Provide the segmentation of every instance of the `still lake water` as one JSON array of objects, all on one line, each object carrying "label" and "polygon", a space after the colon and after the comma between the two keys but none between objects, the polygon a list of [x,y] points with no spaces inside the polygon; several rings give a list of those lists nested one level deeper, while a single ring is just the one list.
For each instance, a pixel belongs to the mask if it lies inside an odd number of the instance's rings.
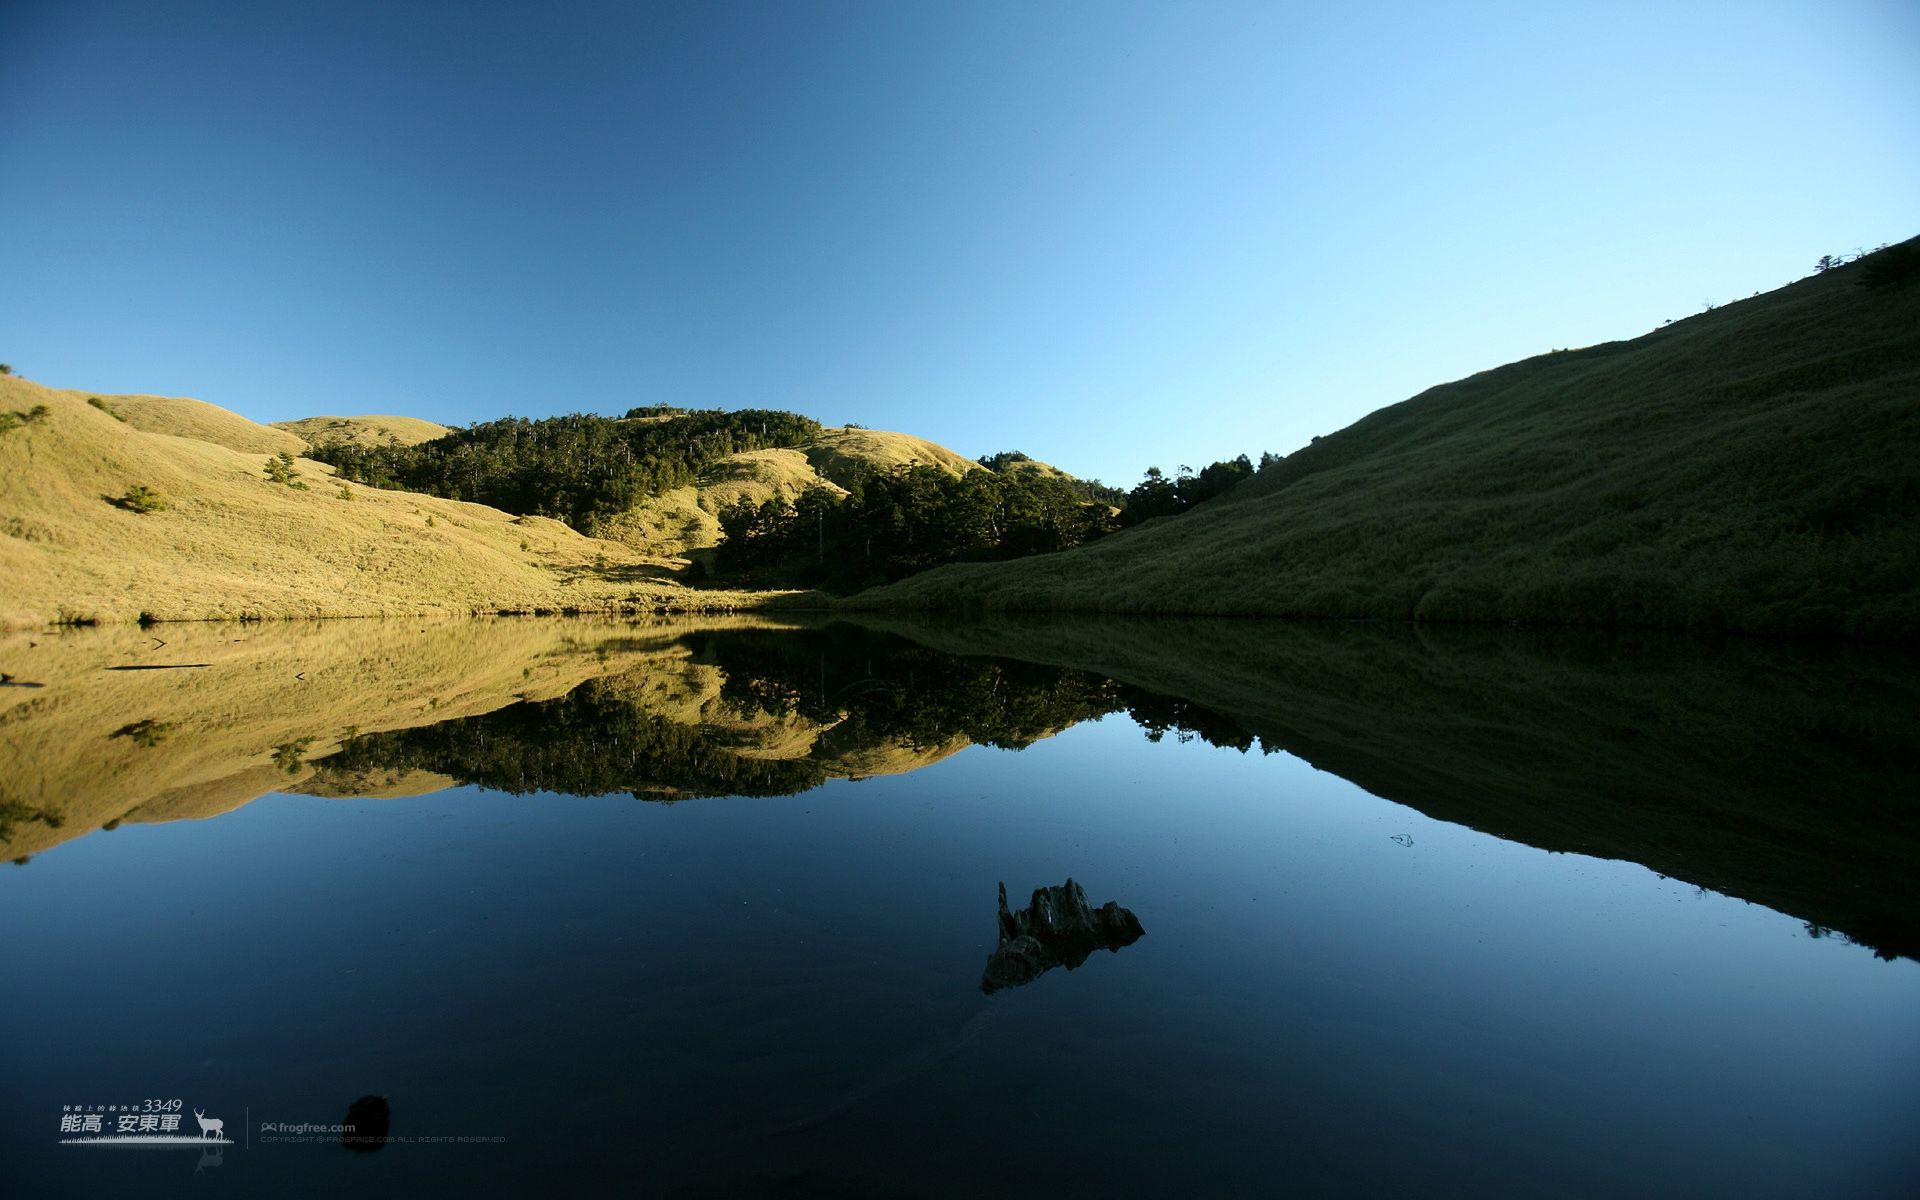
[{"label": "still lake water", "polygon": [[[1920,912],[1916,912],[1913,664],[1872,651],[1209,625],[936,629],[918,641],[844,627],[782,631],[495,625],[465,654],[460,630],[341,631],[182,632],[153,652],[128,632],[0,642],[7,671],[46,686],[0,699],[7,840],[28,862],[0,870],[1,1182],[9,1195],[757,1195],[1195,1194],[1910,1195],[1920,1189]],[[1139,917],[1143,938],[991,995],[981,990],[1003,881],[1014,904],[1069,878]],[[63,1114],[173,1102],[224,1121],[225,1150],[60,1144]],[[365,1095],[388,1098],[392,1139],[369,1154],[285,1125],[335,1125]],[[342,730],[330,705],[358,690],[368,719]],[[957,658],[921,643],[1001,651]]]}]

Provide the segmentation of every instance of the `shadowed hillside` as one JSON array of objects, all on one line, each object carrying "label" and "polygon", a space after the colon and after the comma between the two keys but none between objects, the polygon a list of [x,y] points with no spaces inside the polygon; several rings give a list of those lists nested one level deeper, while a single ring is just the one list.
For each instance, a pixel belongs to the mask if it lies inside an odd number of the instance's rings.
[{"label": "shadowed hillside", "polygon": [[[1876,256],[1633,339],[1533,358],[1432,389],[1313,443],[1218,502],[1064,554],[1003,563],[949,566],[853,598],[852,607],[1110,612],[1534,622],[1910,638],[1920,631],[1920,281],[1860,287]],[[1914,254],[1913,242],[1882,254]]]}]

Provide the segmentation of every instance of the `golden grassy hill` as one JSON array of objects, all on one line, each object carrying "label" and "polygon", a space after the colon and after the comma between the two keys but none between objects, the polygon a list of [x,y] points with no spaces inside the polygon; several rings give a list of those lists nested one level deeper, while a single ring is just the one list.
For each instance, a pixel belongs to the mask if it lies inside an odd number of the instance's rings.
[{"label": "golden grassy hill", "polygon": [[815,471],[823,478],[843,488],[847,487],[860,471],[868,469],[890,470],[903,467],[926,466],[936,467],[956,476],[984,468],[974,460],[933,442],[906,434],[846,427],[828,429],[802,450]]},{"label": "golden grassy hill", "polygon": [[828,428],[814,440],[798,448],[754,450],[732,455],[704,471],[693,486],[676,488],[649,498],[611,521],[602,534],[646,554],[682,558],[716,546],[722,538],[717,513],[744,498],[758,505],[778,495],[791,501],[810,488],[818,486],[841,496],[859,472],[866,470],[888,471],[904,467],[931,466],[958,475],[983,468],[976,462],[935,443],[902,433],[849,428]]},{"label": "golden grassy hill", "polygon": [[451,432],[449,427],[418,418],[392,415],[364,415],[360,416],[318,416],[274,423],[272,427],[288,432],[303,440],[307,446],[317,448],[324,445],[345,444],[360,446],[413,445],[432,440]]},{"label": "golden grassy hill", "polygon": [[[125,421],[87,403],[86,393],[55,390],[15,376],[0,377],[0,415],[45,410],[33,419],[8,418],[0,435],[0,628],[67,622],[382,615],[546,610],[633,611],[735,608],[765,602],[766,596],[685,590],[671,580],[669,567],[620,543],[587,538],[555,520],[507,515],[487,506],[353,485],[347,500],[325,464],[295,460],[305,491],[264,478],[265,448],[297,441],[291,433],[253,424],[210,405],[135,397],[103,398]],[[138,513],[114,504],[136,486],[153,490],[167,507]],[[222,441],[161,431],[187,429]]]},{"label": "golden grassy hill", "polygon": [[1920,285],[1856,287],[1871,259],[1670,325],[1637,339],[1544,355],[1440,386],[1314,442],[1221,499],[1065,553],[1005,562],[945,566],[851,599],[853,607],[1535,622],[1908,638],[1920,635]]},{"label": "golden grassy hill", "polygon": [[258,424],[229,410],[196,399],[137,395],[97,396],[93,394],[65,389],[61,394],[80,399],[97,399],[136,430],[192,439],[251,454],[304,453],[308,447],[301,439],[275,427]]},{"label": "golden grassy hill", "polygon": [[1072,475],[1050,464],[1036,459],[1027,458],[1008,462],[1000,468],[1000,472],[1007,475],[1028,474],[1042,477],[1074,480]]},{"label": "golden grassy hill", "polygon": [[613,519],[602,533],[650,555],[683,556],[717,545],[722,536],[717,513],[744,498],[758,505],[779,494],[791,501],[811,487],[824,487],[840,495],[845,491],[816,472],[803,451],[794,449],[763,449],[731,455],[705,470],[694,485],[672,489],[649,498]]}]

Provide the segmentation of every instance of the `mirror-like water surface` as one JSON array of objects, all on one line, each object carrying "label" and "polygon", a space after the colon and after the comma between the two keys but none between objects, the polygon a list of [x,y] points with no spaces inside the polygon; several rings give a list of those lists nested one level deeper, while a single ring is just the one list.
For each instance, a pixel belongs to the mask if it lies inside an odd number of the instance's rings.
[{"label": "mirror-like water surface", "polygon": [[[7,1020],[0,1142],[21,1194],[559,1192],[698,1195],[1461,1193],[1899,1195],[1920,1185],[1920,992],[1911,663],[1883,653],[1610,639],[1179,623],[791,630],[506,622],[179,629],[0,639],[1,668],[32,687],[0,690],[0,831],[19,866],[0,871],[0,1010]],[[349,1151],[333,1126],[355,1120],[386,1119],[390,1138]],[[88,1145],[88,1136],[162,1137],[168,1114],[197,1144]]]}]

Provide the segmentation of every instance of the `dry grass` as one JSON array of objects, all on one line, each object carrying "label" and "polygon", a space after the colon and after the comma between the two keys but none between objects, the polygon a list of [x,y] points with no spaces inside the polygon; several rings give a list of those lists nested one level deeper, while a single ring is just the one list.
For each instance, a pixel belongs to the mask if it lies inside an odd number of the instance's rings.
[{"label": "dry grass", "polygon": [[392,415],[365,415],[361,416],[318,416],[274,423],[272,427],[291,433],[312,447],[345,443],[357,446],[413,445],[432,440],[451,432],[449,427],[418,418]]},{"label": "dry grass", "polygon": [[818,474],[801,451],[792,449],[764,449],[733,454],[704,471],[695,485],[672,489],[644,501],[611,521],[603,534],[650,555],[684,557],[717,545],[722,538],[718,512],[744,498],[757,505],[778,495],[791,501],[811,487],[825,487],[840,495],[844,491]]},{"label": "dry grass", "polygon": [[791,501],[810,488],[820,487],[841,496],[860,470],[888,471],[911,466],[933,466],[955,475],[984,468],[952,450],[910,435],[883,431],[829,428],[812,442],[799,448],[755,450],[732,455],[704,471],[695,486],[673,489],[648,499],[610,522],[603,534],[648,555],[683,559],[718,545],[722,535],[717,513],[744,498],[757,505],[780,495]]},{"label": "dry grass", "polygon": [[[232,446],[283,446],[294,437],[197,402],[107,397],[126,422],[86,403],[86,394],[46,388],[18,377],[0,377],[0,411],[47,405],[47,416],[0,434],[0,628],[43,626],[61,621],[181,620],[553,611],[730,610],[769,602],[767,594],[691,591],[672,581],[670,565],[619,543],[583,537],[556,520],[512,517],[487,506],[353,485],[344,500],[328,466],[301,458],[295,464],[307,490],[271,483],[262,474],[266,451]],[[154,489],[169,507],[139,514],[111,504],[136,484]],[[162,426],[218,436],[228,445],[155,430]]]},{"label": "dry grass", "polygon": [[720,539],[720,528],[715,509],[710,509],[699,487],[691,485],[668,490],[645,500],[605,523],[601,531],[607,539],[619,542],[640,553],[672,559],[679,565],[696,552],[716,545]]},{"label": "dry grass", "polygon": [[821,476],[843,488],[848,487],[859,472],[867,469],[892,470],[904,467],[932,466],[957,476],[985,468],[972,459],[932,442],[906,434],[853,428],[826,429],[812,444],[802,448],[808,460]]},{"label": "dry grass", "polygon": [[1006,463],[1001,469],[1001,475],[1018,475],[1022,474],[1073,481],[1076,477],[1050,464],[1039,460],[1029,458]]},{"label": "dry grass", "polygon": [[[138,395],[117,395],[97,397],[136,430],[196,440],[250,454],[305,453],[307,444],[283,430],[259,424],[219,406],[195,399]],[[95,394],[68,390],[63,395],[84,400]]]}]

